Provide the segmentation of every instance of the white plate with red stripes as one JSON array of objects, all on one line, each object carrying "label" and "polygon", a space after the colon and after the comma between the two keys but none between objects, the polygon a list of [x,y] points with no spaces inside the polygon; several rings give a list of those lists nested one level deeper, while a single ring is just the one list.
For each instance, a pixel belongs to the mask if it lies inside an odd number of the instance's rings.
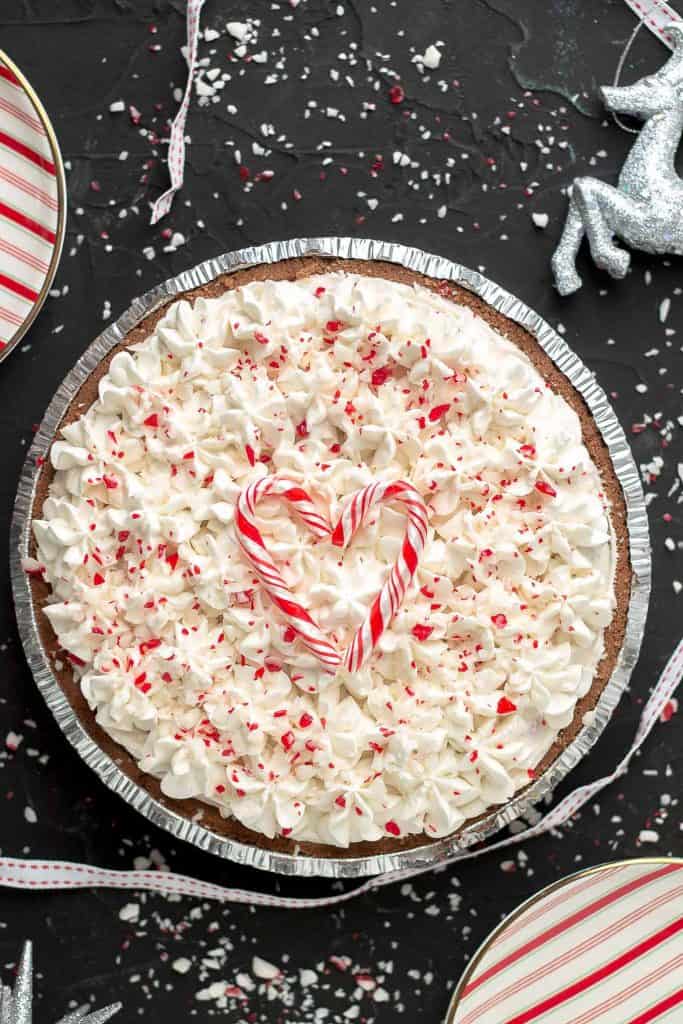
[{"label": "white plate with red stripes", "polygon": [[672,1024],[683,1021],[683,859],[650,858],[605,864],[575,874],[542,890],[505,919],[472,958],[455,991],[447,1017],[447,1024],[644,1024]]},{"label": "white plate with red stripes", "polygon": [[6,357],[22,338],[37,315],[46,297],[59,261],[65,231],[66,199],[63,164],[53,128],[39,99],[22,73],[0,49],[0,360]]}]

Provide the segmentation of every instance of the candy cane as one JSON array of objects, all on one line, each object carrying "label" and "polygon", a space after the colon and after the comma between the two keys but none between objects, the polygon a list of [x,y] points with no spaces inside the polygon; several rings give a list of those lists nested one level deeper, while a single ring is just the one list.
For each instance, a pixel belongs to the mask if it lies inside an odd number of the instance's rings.
[{"label": "candy cane", "polygon": [[335,672],[341,662],[341,656],[335,647],[325,636],[317,624],[297,599],[277,568],[267,550],[262,536],[255,522],[255,508],[259,501],[269,496],[277,496],[287,501],[314,534],[320,537],[328,537],[331,532],[330,524],[317,510],[307,493],[293,482],[281,477],[267,476],[243,489],[238,498],[235,511],[236,535],[242,552],[250,563],[272,600],[295,630],[305,647],[325,666]]},{"label": "candy cane", "polygon": [[[287,478],[270,476],[248,486],[238,497],[235,515],[236,533],[240,547],[269,595],[310,652],[333,673],[343,663],[348,671],[357,672],[370,656],[379,639],[400,606],[417,567],[425,543],[427,524],[427,509],[421,497],[412,485],[404,481],[375,483],[360,490],[353,495],[334,529],[318,511],[306,492]],[[318,538],[330,538],[334,546],[345,547],[366,521],[371,512],[382,502],[398,502],[407,509],[408,524],[400,553],[391,572],[369,610],[366,618],[357,631],[343,659],[287,585],[268,552],[262,536],[255,522],[255,508],[259,501],[268,496],[283,497]]]},{"label": "candy cane", "polygon": [[389,624],[403,602],[407,588],[412,580],[425,544],[427,528],[427,508],[420,495],[412,485],[405,481],[389,483],[375,483],[357,492],[346,507],[335,528],[331,539],[333,544],[342,548],[346,546],[374,509],[381,503],[397,502],[406,508],[408,516],[408,524],[400,552],[390,574],[370,608],[364,621],[357,631],[345,655],[344,666],[350,672],[358,671],[368,659],[382,634]]}]

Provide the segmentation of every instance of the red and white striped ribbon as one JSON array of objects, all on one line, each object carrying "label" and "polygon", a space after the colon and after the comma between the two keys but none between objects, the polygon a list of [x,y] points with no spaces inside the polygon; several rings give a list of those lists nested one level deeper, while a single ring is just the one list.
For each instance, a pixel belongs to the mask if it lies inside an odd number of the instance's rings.
[{"label": "red and white striped ribbon", "polygon": [[[332,673],[343,663],[348,671],[356,672],[366,663],[382,634],[400,607],[416,570],[425,543],[427,527],[427,508],[421,496],[410,483],[403,481],[373,483],[355,493],[347,504],[334,530],[318,510],[309,495],[298,485],[284,477],[266,476],[244,489],[238,497],[235,513],[235,529],[240,548],[272,600],[308,650]],[[328,639],[285,581],[269,554],[255,519],[255,509],[259,501],[270,496],[282,497],[318,537],[329,537],[337,547],[345,547],[381,503],[398,503],[406,510],[408,522],[400,552],[392,569],[343,657]]]},{"label": "red and white striped ribbon", "polygon": [[648,29],[671,49],[673,49],[673,41],[667,31],[672,22],[681,21],[681,16],[668,4],[660,0],[625,0],[626,3]]},{"label": "red and white striped ribbon", "polygon": [[[16,889],[50,890],[93,888],[109,888],[131,890],[152,890],[160,893],[286,909],[319,909],[346,902],[362,894],[393,883],[410,879],[431,871],[432,867],[393,871],[369,879],[360,885],[345,892],[319,898],[293,898],[227,887],[170,872],[142,871],[120,871],[71,862],[18,859],[3,857],[0,861],[0,886]],[[613,772],[594,782],[577,788],[562,800],[535,825],[509,837],[469,850],[462,850],[439,863],[439,868],[461,860],[468,859],[534,838],[562,825],[599,792],[627,772],[631,759],[641,747],[667,706],[683,676],[683,640],[681,640],[661,674],[643,710],[633,743]]]},{"label": "red and white striped ribbon", "polygon": [[185,150],[185,128],[196,67],[198,48],[198,40],[200,24],[200,14],[205,0],[188,0],[186,20],[187,32],[187,55],[188,75],[184,94],[179,108],[173,121],[169,140],[168,163],[171,185],[155,202],[152,209],[151,224],[155,224],[170,210],[175,193],[182,187],[184,180]]}]

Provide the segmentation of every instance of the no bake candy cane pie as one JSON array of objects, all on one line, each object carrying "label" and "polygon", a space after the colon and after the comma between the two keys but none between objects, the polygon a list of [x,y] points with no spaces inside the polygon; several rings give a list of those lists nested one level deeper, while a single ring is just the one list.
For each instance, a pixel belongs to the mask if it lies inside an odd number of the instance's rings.
[{"label": "no bake candy cane pie", "polygon": [[604,445],[584,402],[528,333],[465,291],[389,264],[305,258],[227,274],[147,317],[100,366],[73,400],[40,478],[33,518],[32,586],[42,632],[65,693],[94,740],[154,796],[219,833],[274,849],[334,855],[398,850],[451,834],[492,807],[504,804],[550,764],[577,733],[613,670],[621,646],[630,588],[624,503]]}]

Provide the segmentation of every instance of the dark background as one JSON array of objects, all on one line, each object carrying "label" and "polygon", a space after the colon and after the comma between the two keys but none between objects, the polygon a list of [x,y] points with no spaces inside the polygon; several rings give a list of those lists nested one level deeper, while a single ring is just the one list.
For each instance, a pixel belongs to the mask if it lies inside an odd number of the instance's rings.
[{"label": "dark background", "polygon": [[[207,257],[251,243],[304,235],[339,234],[400,240],[481,268],[561,328],[609,393],[632,443],[649,497],[655,573],[647,636],[638,668],[608,730],[562,790],[607,772],[631,741],[642,702],[681,633],[681,554],[681,348],[683,263],[636,255],[629,279],[617,284],[594,271],[583,254],[584,289],[568,301],[553,292],[548,266],[567,205],[562,190],[576,174],[592,173],[613,182],[632,139],[601,114],[595,87],[610,80],[635,19],[622,0],[337,0],[280,1],[208,0],[201,23],[221,34],[200,47],[208,68],[232,76],[223,89],[190,107],[187,181],[165,221],[149,227],[149,203],[166,187],[165,140],[177,104],[172,90],[184,84],[184,4],[179,0],[3,0],[0,43],[35,85],[52,118],[67,166],[69,210],[64,254],[49,301],[22,345],[0,368],[1,452],[0,521],[6,534],[18,475],[32,433],[57,385],[109,316],[117,317],[137,294]],[[681,713],[658,726],[625,779],[609,788],[563,832],[360,898],[337,911],[286,912],[103,891],[47,895],[0,891],[0,962],[6,979],[24,936],[35,939],[42,1021],[53,1020],[72,1000],[125,1001],[120,1020],[184,1021],[189,1013],[257,1022],[440,1020],[466,960],[499,918],[543,885],[581,867],[627,856],[683,854],[676,794],[680,791]],[[210,858],[154,829],[102,786],[68,746],[35,690],[18,641],[3,559],[0,658],[3,728],[24,736],[19,749],[0,756],[1,841],[3,854],[70,859],[123,868],[152,861],[201,878],[295,895],[327,893],[333,883],[277,879]],[[668,54],[643,30],[626,67],[626,81],[658,67]],[[241,58],[224,24],[249,17],[261,22]],[[443,56],[438,70],[422,74],[410,58],[438,40]],[[257,955],[284,971],[278,985],[266,985],[251,973]],[[213,982],[242,987],[243,998],[195,999]],[[388,89],[400,81],[404,102],[391,104]],[[532,212],[549,214],[547,229],[534,227]],[[673,300],[665,325],[658,314],[664,297]],[[643,828],[657,833],[656,843],[638,839]],[[394,151],[409,155],[410,166],[394,163]],[[127,104],[123,114],[108,110],[120,98]],[[240,177],[235,148],[250,174]]]}]

